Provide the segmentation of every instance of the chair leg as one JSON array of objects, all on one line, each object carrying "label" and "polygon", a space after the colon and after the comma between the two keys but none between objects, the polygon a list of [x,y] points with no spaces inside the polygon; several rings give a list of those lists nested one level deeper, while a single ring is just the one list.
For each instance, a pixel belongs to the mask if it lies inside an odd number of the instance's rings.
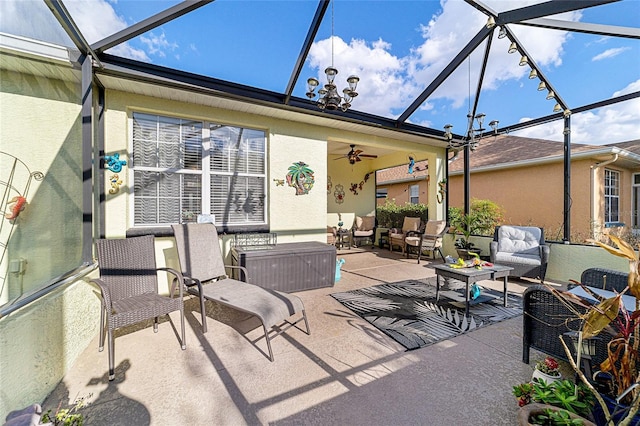
[{"label": "chair leg", "polygon": [[105,330],[105,308],[103,304],[101,307],[100,327],[99,344],[99,352],[102,352],[104,348]]},{"label": "chair leg", "polygon": [[307,319],[306,312],[305,310],[302,310],[302,313],[306,328],[306,334],[310,335],[310,331],[309,324]]},{"label": "chair leg", "polygon": [[114,356],[114,332],[109,326],[108,331],[108,347],[109,369],[109,378],[108,376],[109,381],[114,380],[115,376],[115,368],[114,363],[115,365]]},{"label": "chair leg", "polygon": [[205,302],[204,298],[201,293],[200,298],[200,305],[202,320],[203,333],[206,333],[207,331],[206,313],[205,308]]},{"label": "chair leg", "polygon": [[[440,248],[435,249],[437,250],[441,257],[444,263],[445,261],[446,263],[445,258]],[[434,260],[435,258],[435,251],[434,253]]]},{"label": "chair leg", "polygon": [[154,326],[153,324],[154,333],[157,333],[158,331],[158,317],[155,317],[154,320]]},{"label": "chair leg", "polygon": [[269,358],[272,363],[274,360],[273,352],[272,349],[271,344],[271,340],[269,334],[269,333],[266,327],[263,322],[263,329],[265,334],[265,338],[267,345],[269,354]]},{"label": "chair leg", "polygon": [[180,309],[181,329],[182,336],[181,343],[181,348],[182,350],[186,350],[185,329],[185,323],[184,308],[182,305]]}]

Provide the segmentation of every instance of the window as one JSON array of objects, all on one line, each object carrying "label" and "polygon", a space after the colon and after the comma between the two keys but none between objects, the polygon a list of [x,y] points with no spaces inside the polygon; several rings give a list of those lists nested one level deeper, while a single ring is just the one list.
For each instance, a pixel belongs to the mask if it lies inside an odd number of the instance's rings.
[{"label": "window", "polygon": [[198,214],[214,214],[217,225],[234,226],[266,224],[266,137],[263,131],[190,120],[138,113],[133,113],[134,222],[134,226],[155,226],[196,221]]},{"label": "window", "polygon": [[419,202],[419,185],[411,185],[409,188],[410,197],[409,201],[413,204],[418,204]]},{"label": "window", "polygon": [[377,188],[376,191],[376,198],[379,199],[383,199],[387,198],[388,193],[388,189],[386,188]]},{"label": "window", "polygon": [[605,217],[604,216],[605,223],[612,222],[619,222],[619,205],[620,183],[620,173],[616,171],[605,169],[604,193],[605,197],[604,201],[605,203],[604,209]]}]

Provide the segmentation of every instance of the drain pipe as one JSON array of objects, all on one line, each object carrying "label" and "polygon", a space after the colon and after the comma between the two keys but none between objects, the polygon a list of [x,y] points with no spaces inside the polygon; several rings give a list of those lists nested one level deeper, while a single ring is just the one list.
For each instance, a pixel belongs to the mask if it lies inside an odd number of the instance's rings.
[{"label": "drain pipe", "polygon": [[[591,189],[590,194],[591,201],[590,212],[590,220],[593,225],[596,223],[595,218],[596,205],[595,182],[596,173],[597,169],[615,162],[618,158],[618,154],[616,152],[611,159],[605,161],[594,165],[590,167],[591,171],[590,182]],[[597,239],[595,226],[592,227],[591,236],[593,239]]]}]

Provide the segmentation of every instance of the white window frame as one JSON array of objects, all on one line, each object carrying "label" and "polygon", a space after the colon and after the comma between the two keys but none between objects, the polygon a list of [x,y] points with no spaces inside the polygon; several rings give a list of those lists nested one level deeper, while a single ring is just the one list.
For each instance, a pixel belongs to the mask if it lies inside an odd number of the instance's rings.
[{"label": "white window frame", "polygon": [[[237,173],[238,176],[248,177],[256,177],[262,180],[262,189],[264,196],[260,212],[255,215],[264,219],[257,221],[231,221],[227,223],[223,222],[224,218],[216,217],[216,225],[222,226],[226,231],[232,231],[234,227],[238,230],[257,229],[265,229],[268,225],[267,209],[268,203],[267,168],[268,142],[267,138],[268,132],[262,129],[252,128],[225,124],[215,121],[199,120],[167,114],[150,113],[140,110],[130,111],[129,118],[129,149],[135,162],[134,141],[134,114],[141,114],[172,119],[183,120],[190,122],[196,121],[202,125],[202,151],[201,166],[200,170],[186,169],[166,169],[144,166],[137,166],[133,161],[129,168],[129,180],[131,184],[129,216],[131,228],[164,227],[171,223],[136,223],[135,212],[136,205],[135,182],[135,172],[148,171],[165,173],[196,174],[201,176],[200,184],[201,214],[212,214],[213,208],[211,198],[211,176],[218,173],[211,170],[211,153],[212,153],[210,128],[212,124],[245,129],[264,133],[264,150],[262,154],[262,173]],[[181,214],[180,219],[182,223],[195,221],[195,217],[187,221]],[[236,172],[232,171],[225,174],[233,174]],[[225,198],[230,197],[227,192]]]},{"label": "white window frame", "polygon": [[[620,179],[621,173],[618,171],[610,169],[604,169],[604,180],[603,184],[604,188],[604,220],[605,224],[615,222],[619,222],[620,218]],[[614,199],[616,202],[617,208],[615,212],[613,212],[612,206]],[[615,185],[607,184],[615,177]]]},{"label": "white window frame", "polygon": [[[420,196],[419,198],[420,193],[420,189],[419,184],[415,184],[413,185],[409,185],[409,203],[414,204],[419,204],[420,202]],[[415,189],[416,194],[414,197],[413,193]],[[414,202],[413,200],[415,197],[416,201]]]}]

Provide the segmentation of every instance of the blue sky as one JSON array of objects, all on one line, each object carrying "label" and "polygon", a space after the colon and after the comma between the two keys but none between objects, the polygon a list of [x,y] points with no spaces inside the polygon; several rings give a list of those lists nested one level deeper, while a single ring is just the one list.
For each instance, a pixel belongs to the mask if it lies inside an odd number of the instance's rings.
[{"label": "blue sky", "polygon": [[[304,98],[307,77],[314,76],[324,83],[323,69],[331,64],[332,46],[334,64],[339,71],[337,79],[339,88],[345,87],[347,75],[356,74],[361,78],[353,109],[394,118],[399,116],[486,22],[486,16],[460,0],[426,1],[334,0],[333,41],[331,37],[332,14],[329,8],[293,94]],[[218,0],[112,49],[109,53],[279,92],[285,90],[317,5],[315,0]],[[561,97],[573,108],[622,94],[640,90],[640,40],[606,37],[510,25],[511,29]],[[518,66],[519,54],[507,54],[508,40],[494,38],[478,111],[487,114],[487,122],[496,118],[502,126],[553,113],[554,100],[545,100],[546,92],[536,91],[539,80],[528,80],[529,67]],[[479,66],[486,45],[482,44],[464,63],[408,120],[440,130],[447,123],[453,124],[455,133],[465,133],[470,98],[475,92]],[[173,5],[178,1],[121,0],[66,0],[65,4],[88,41],[92,43]],[[572,116],[572,142],[598,144],[640,139],[640,100],[636,100]],[[0,31],[69,44],[55,24],[41,24],[53,18],[43,2],[2,0],[0,4]],[[557,19],[639,28],[640,24],[640,0],[625,0],[620,2],[553,17]],[[513,134],[562,141],[562,122],[533,127]],[[541,1],[485,0],[486,4],[498,12]]]}]

